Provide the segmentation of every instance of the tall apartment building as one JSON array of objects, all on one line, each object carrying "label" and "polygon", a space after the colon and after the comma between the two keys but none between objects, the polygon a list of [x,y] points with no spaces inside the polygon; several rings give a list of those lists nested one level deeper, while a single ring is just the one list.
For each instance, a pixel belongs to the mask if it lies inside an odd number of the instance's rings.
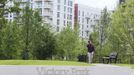
[{"label": "tall apartment building", "polygon": [[[74,26],[74,10],[73,12],[74,8],[74,0],[21,0],[24,2],[28,2],[30,3],[30,7],[34,10],[38,9],[40,13],[40,14],[42,17],[45,23],[50,23],[48,24],[52,25],[53,28],[58,32],[65,28],[66,27],[68,26],[66,25],[70,25],[70,26],[73,30]],[[14,13],[9,13],[9,14],[5,16],[8,20],[13,20],[13,19],[15,15],[12,14]],[[10,0],[10,2],[6,5],[10,6],[14,4],[13,3],[12,0]],[[20,7],[23,8],[26,6],[23,4],[21,4]]]},{"label": "tall apartment building", "polygon": [[96,23],[100,21],[99,20],[101,12],[99,9],[86,6],[85,5],[75,4],[75,13],[74,11],[75,17],[74,16],[75,24],[78,25],[79,25],[80,30],[79,28],[80,32],[80,37],[85,39],[89,39],[89,36],[91,32],[93,32],[94,29],[96,24],[98,24]]},{"label": "tall apartment building", "polygon": [[[11,7],[15,6],[14,5],[14,2],[13,1],[21,2],[20,6],[18,7],[22,9],[25,8],[27,2],[28,2],[30,6],[28,7],[32,8],[33,6],[33,1],[31,0],[7,0],[6,8]],[[4,18],[5,16],[5,20],[6,19],[9,21],[13,21],[15,17],[17,17],[16,13],[5,13]],[[21,14],[23,13],[18,13]]]}]

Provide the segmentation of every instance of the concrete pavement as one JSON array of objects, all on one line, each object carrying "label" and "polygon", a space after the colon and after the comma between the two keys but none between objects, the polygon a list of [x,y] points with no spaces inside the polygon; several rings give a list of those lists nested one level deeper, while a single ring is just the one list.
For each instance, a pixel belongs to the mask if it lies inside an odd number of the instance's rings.
[{"label": "concrete pavement", "polygon": [[84,67],[80,66],[39,66],[37,65],[33,66],[19,65],[21,66],[10,65],[6,65],[0,66],[0,75],[134,75],[134,70],[130,68],[126,67],[115,66],[111,65],[103,64],[93,64],[96,66],[82,66]]}]

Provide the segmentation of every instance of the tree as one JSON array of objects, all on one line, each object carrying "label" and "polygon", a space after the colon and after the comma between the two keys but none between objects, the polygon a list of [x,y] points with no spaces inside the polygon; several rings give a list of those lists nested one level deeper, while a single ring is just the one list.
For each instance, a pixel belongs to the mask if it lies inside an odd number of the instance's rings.
[{"label": "tree", "polygon": [[43,27],[39,29],[41,30],[37,31],[35,38],[36,38],[34,41],[35,46],[34,44],[35,47],[33,48],[35,48],[33,52],[34,55],[36,59],[41,59],[39,60],[48,59],[52,59],[52,55],[53,57],[55,55],[56,45],[56,40],[53,34],[54,33],[51,33],[48,27],[44,26],[41,26]]},{"label": "tree", "polygon": [[109,27],[111,26],[110,22],[111,20],[109,10],[108,12],[107,8],[104,8],[101,13],[101,16],[98,23],[96,23],[95,30],[90,34],[90,38],[92,41],[95,47],[96,52],[95,55],[95,60],[94,61],[98,62],[96,61],[102,57],[102,55],[106,55],[109,51],[110,50],[108,42],[109,42]]},{"label": "tree", "polygon": [[23,11],[23,16],[21,18],[22,32],[22,38],[24,43],[21,44],[25,47],[24,48],[22,54],[22,58],[25,59],[29,59],[29,54],[30,52],[28,51],[32,51],[29,49],[31,48],[32,40],[32,36],[33,22],[33,12],[31,8],[29,8],[29,4],[26,4],[26,6]]},{"label": "tree", "polygon": [[[6,36],[10,33],[9,30],[12,30],[10,29],[15,27],[16,26],[12,26],[10,27],[8,22],[5,18],[4,15],[8,13],[12,13],[20,10],[17,9],[20,9],[16,6],[17,7],[12,6],[14,7],[9,7],[5,4],[8,3],[8,0],[0,0],[0,52],[1,50],[0,57],[1,59],[5,59],[9,58],[7,59],[15,57],[6,53],[8,53],[8,51],[6,51],[11,49],[11,47],[9,48],[9,44],[8,47],[9,49],[5,48],[6,47],[7,47],[8,42],[6,42],[10,40],[11,42],[11,39],[9,39],[9,36]],[[14,34],[10,34],[11,38]],[[12,48],[12,50],[10,51],[16,50]],[[13,42],[13,37],[12,40]],[[17,10],[14,10],[15,9]]]},{"label": "tree", "polygon": [[79,34],[77,30],[73,31],[75,30],[73,30],[69,27],[66,28],[58,34],[57,38],[58,46],[58,52],[59,56],[64,58],[66,60],[72,60],[77,57],[78,53],[78,50],[76,49],[79,44],[80,44],[79,41]]},{"label": "tree", "polygon": [[53,54],[54,54],[55,49],[56,41],[54,37],[54,35],[51,31],[50,33],[50,29],[48,25],[44,23],[43,24],[42,18],[39,13],[37,8],[37,10],[31,10],[33,9],[29,8],[29,5],[27,5],[23,11],[23,16],[19,18],[21,19],[18,21],[20,21],[22,30],[21,29],[22,35],[22,42],[23,40],[22,47],[23,45],[22,58],[25,59],[42,59],[40,60],[45,59],[51,59]]},{"label": "tree", "polygon": [[111,32],[114,33],[115,33],[116,38],[119,39],[121,44],[120,47],[127,47],[123,49],[126,49],[123,51],[125,55],[128,54],[133,55],[134,49],[134,24],[133,26],[134,22],[134,13],[133,15],[134,9],[133,10],[134,5],[134,1],[133,0],[130,0],[126,1],[126,3],[122,3],[115,12],[113,16],[112,17],[112,27]]},{"label": "tree", "polygon": [[104,9],[101,14],[99,28],[99,34],[100,46],[100,50],[101,50],[107,39],[107,32],[106,32],[108,27],[110,24],[110,14],[108,12],[107,8],[104,8]]},{"label": "tree", "polygon": [[3,31],[3,27],[5,26],[6,22],[6,21],[3,15],[4,15],[5,9],[4,9],[6,1],[7,0],[1,0],[0,3],[0,50],[1,54],[0,52],[0,58],[3,58],[4,54],[3,56],[2,44],[2,40],[3,36],[2,37]]},{"label": "tree", "polygon": [[52,59],[53,55],[55,55],[56,48],[55,50],[56,46],[56,38],[53,37],[55,37],[54,34],[49,30],[51,30],[49,26],[48,25],[48,24],[43,23],[41,16],[40,16],[38,11],[35,11],[34,15],[33,16],[34,19],[33,20],[34,27],[33,28],[33,32],[32,30],[33,34],[33,39],[32,37],[33,41],[32,39],[33,43],[33,48],[32,46],[33,50],[33,55],[34,55],[36,59],[42,59],[40,60],[47,59]]},{"label": "tree", "polygon": [[2,43],[3,57],[2,55],[3,58],[1,59],[15,59],[19,58],[19,54],[20,55],[19,53],[21,52],[21,45],[20,47],[21,43],[20,39],[21,41],[20,36],[20,29],[18,25],[14,22],[12,23],[8,23],[6,26],[6,28],[4,28],[3,33]]}]

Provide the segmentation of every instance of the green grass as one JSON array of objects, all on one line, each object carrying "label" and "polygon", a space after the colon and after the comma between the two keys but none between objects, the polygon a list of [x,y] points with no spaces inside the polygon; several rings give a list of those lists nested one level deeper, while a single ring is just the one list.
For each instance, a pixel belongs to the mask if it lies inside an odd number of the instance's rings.
[{"label": "green grass", "polygon": [[91,64],[81,62],[69,61],[63,61],[49,60],[0,60],[0,65],[51,65],[60,66],[58,65],[63,66],[91,66]]},{"label": "green grass", "polygon": [[114,64],[116,65],[126,67],[130,67],[134,69],[134,64]]}]

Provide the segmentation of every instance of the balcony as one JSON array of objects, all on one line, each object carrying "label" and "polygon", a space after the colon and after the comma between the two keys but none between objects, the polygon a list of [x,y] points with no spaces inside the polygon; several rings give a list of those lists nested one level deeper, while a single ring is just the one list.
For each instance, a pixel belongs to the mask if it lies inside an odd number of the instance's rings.
[{"label": "balcony", "polygon": [[85,17],[86,19],[90,19],[92,17],[90,15],[86,15]]},{"label": "balcony", "polygon": [[52,17],[52,13],[50,12],[44,12],[43,16],[46,17]]},{"label": "balcony", "polygon": [[52,7],[52,5],[50,4],[45,4],[44,7],[46,9],[51,9]]}]

